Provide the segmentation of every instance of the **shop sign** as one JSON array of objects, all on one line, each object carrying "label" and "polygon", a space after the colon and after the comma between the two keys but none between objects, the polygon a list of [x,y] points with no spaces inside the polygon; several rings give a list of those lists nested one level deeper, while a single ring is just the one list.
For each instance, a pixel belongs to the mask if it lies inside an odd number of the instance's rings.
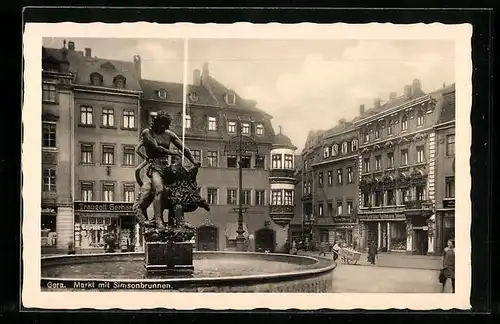
[{"label": "shop sign", "polygon": [[362,220],[403,220],[406,218],[404,214],[364,214],[359,216],[359,218]]},{"label": "shop sign", "polygon": [[453,199],[449,200],[443,200],[443,207],[446,208],[455,208],[455,200]]},{"label": "shop sign", "polygon": [[75,211],[92,212],[133,212],[133,203],[118,202],[75,202],[74,205]]},{"label": "shop sign", "polygon": [[331,224],[332,224],[332,222],[331,217],[318,217],[316,220],[316,224],[320,225]]},{"label": "shop sign", "polygon": [[53,207],[43,206],[41,208],[41,213],[44,214],[49,214],[53,215],[57,214],[57,207]]},{"label": "shop sign", "polygon": [[335,216],[333,219],[334,223],[353,223],[354,218],[353,217],[345,216]]},{"label": "shop sign", "polygon": [[81,227],[82,230],[107,230],[107,225],[88,224],[82,224]]}]

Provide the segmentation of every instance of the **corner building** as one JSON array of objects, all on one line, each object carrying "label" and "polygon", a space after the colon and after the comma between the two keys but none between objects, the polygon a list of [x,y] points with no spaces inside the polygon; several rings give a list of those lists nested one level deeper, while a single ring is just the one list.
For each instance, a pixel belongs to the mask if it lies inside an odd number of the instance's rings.
[{"label": "corner building", "polygon": [[366,248],[369,242],[376,243],[380,251],[397,251],[412,254],[433,254],[435,250],[434,216],[435,200],[436,142],[435,125],[438,119],[443,102],[442,89],[426,95],[422,90],[419,80],[414,80],[411,85],[405,86],[403,95],[398,97],[392,92],[388,102],[381,104],[380,99],[375,99],[373,108],[365,112],[364,106],[360,106],[360,116],[355,122],[359,132],[360,145],[359,163],[359,197],[360,247]]},{"label": "corner building", "polygon": [[[186,221],[197,227],[196,250],[236,250],[238,210],[238,170],[237,157],[225,152],[226,144],[240,132],[246,136],[250,136],[258,145],[258,154],[252,153],[242,156],[243,176],[243,197],[244,225],[247,248],[248,251],[265,250],[276,251],[282,249],[287,237],[287,228],[273,222],[270,215],[270,207],[271,198],[270,183],[271,153],[275,139],[275,135],[271,123],[271,116],[258,108],[255,101],[241,98],[237,93],[218,82],[210,73],[208,64],[204,64],[201,71],[196,69],[193,73],[192,83],[188,85],[185,120],[183,122],[183,84],[151,80],[141,80],[143,95],[141,103],[141,130],[149,126],[152,118],[159,110],[165,110],[173,116],[171,128],[182,139],[184,122],[184,141],[196,160],[202,164],[198,174],[198,181],[202,196],[206,198],[211,207],[211,211],[199,210],[186,214]],[[152,218],[152,206],[147,212]]]}]

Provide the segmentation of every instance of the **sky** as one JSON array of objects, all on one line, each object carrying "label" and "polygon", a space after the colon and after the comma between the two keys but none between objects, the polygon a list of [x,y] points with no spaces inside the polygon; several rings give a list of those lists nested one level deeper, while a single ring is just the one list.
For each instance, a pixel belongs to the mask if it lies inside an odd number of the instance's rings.
[{"label": "sky", "polygon": [[[170,82],[184,82],[183,64],[185,53],[188,59],[187,82],[192,83],[192,71],[200,69],[205,62],[209,64],[210,74],[227,87],[235,91],[244,98],[257,101],[258,107],[273,116],[272,123],[277,133],[280,125],[284,134],[290,137],[294,145],[302,149],[309,131],[334,127],[340,119],[350,119],[358,115],[360,104],[365,104],[367,108],[371,107],[375,98],[387,100],[390,92],[397,92],[398,96],[402,94],[404,86],[416,79],[420,80],[423,91],[430,92],[455,82],[454,42],[446,40],[392,40],[332,39],[328,40],[232,39],[189,39],[186,54],[183,39],[127,39],[75,38],[67,37],[75,42],[76,50],[92,49],[92,56],[131,61],[134,55],[140,55],[142,62],[142,78]],[[44,38],[44,46],[61,48],[64,39],[54,38]]]}]

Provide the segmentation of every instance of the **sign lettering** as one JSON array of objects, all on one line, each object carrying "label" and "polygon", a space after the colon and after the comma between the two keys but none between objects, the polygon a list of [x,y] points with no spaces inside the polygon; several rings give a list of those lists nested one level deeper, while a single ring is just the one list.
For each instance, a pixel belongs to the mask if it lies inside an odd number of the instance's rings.
[{"label": "sign lettering", "polygon": [[443,203],[443,207],[446,208],[455,208],[455,201],[454,199],[452,200],[444,200]]},{"label": "sign lettering", "polygon": [[41,213],[44,214],[57,214],[57,212],[56,208],[50,207],[42,207],[41,209]]},{"label": "sign lettering", "polygon": [[133,203],[115,202],[75,202],[74,207],[76,211],[89,211],[96,212],[94,211],[111,212],[133,212]]},{"label": "sign lettering", "polygon": [[380,219],[387,220],[403,220],[405,219],[405,215],[403,214],[364,214],[359,216],[359,218],[362,220],[382,220]]}]

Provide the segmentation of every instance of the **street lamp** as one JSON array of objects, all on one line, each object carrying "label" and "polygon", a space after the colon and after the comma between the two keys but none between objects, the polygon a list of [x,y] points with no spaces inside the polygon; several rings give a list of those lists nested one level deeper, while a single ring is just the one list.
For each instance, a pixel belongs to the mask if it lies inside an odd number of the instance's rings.
[{"label": "street lamp", "polygon": [[243,204],[242,181],[242,157],[252,153],[258,154],[258,145],[251,137],[243,135],[242,130],[242,123],[240,118],[238,118],[238,123],[237,128],[238,134],[229,140],[224,147],[224,155],[231,154],[236,155],[238,163],[239,174],[238,177],[239,182],[238,187],[238,225],[236,241],[237,245],[237,251],[242,252],[244,251],[245,239],[244,235],[245,231],[243,228]]}]

